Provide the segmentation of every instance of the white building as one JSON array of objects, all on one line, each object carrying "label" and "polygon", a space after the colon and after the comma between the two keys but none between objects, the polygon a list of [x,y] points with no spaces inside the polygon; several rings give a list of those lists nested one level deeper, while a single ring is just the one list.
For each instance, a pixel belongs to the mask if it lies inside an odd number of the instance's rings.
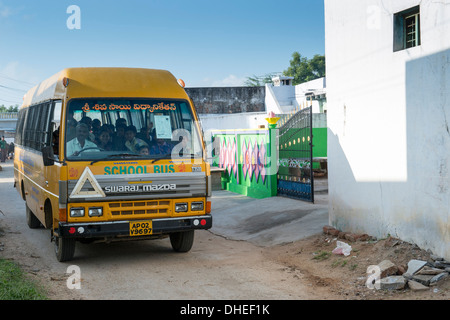
[{"label": "white building", "polygon": [[265,112],[259,112],[230,113],[222,114],[199,114],[202,125],[205,131],[229,129],[251,129],[263,127],[267,127],[267,123],[266,119],[269,112],[273,112],[278,115],[291,115],[302,108],[312,105],[315,116],[314,120],[319,127],[326,127],[326,81],[324,77],[294,86],[292,83],[293,77],[281,76],[273,77],[273,84],[265,84]]},{"label": "white building", "polygon": [[265,103],[267,112],[273,112],[276,114],[281,114],[290,113],[312,104],[313,108],[313,113],[322,113],[326,112],[326,80],[324,77],[294,86],[292,84],[293,77],[281,76],[277,76],[272,79],[274,84],[266,84],[266,94]]},{"label": "white building", "polygon": [[416,0],[325,0],[326,73],[327,77],[329,199],[330,223],[340,229],[366,233],[379,237],[391,235],[416,244],[450,260],[450,28],[450,1]]}]

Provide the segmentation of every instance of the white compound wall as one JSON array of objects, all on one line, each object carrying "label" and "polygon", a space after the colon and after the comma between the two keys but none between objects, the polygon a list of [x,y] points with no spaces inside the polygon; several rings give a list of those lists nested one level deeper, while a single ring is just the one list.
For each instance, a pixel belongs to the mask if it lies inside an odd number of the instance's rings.
[{"label": "white compound wall", "polygon": [[[449,228],[450,184],[450,1],[414,0],[325,0],[325,18],[328,130],[329,209],[330,223],[342,230],[367,233],[379,237],[391,235],[416,244],[450,260],[450,232]],[[394,14],[420,4],[421,34],[421,46],[394,52]]]}]

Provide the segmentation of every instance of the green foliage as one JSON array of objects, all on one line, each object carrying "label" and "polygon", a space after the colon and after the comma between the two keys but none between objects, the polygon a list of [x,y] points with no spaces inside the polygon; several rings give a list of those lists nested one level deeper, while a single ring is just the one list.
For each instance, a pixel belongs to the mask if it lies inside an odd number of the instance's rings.
[{"label": "green foliage", "polygon": [[[283,71],[283,76],[289,76],[294,77],[293,85],[297,85],[306,82],[323,77],[325,77],[325,56],[316,54],[313,58],[309,59],[302,56],[299,52],[294,52],[290,61],[290,65],[287,70]],[[263,86],[267,83],[272,83],[272,78],[279,73],[269,73],[262,76],[258,76],[254,75],[250,77],[247,77],[245,84],[247,86]]]},{"label": "green foliage", "polygon": [[5,112],[18,112],[19,106],[19,105],[12,106],[6,107],[5,105],[1,105],[0,108],[0,113]]},{"label": "green foliage", "polygon": [[284,75],[294,77],[293,85],[296,85],[313,80],[318,78],[325,77],[325,56],[316,54],[312,59],[304,58],[299,52],[294,52],[290,61],[290,65],[288,69],[283,72]]},{"label": "green foliage", "polygon": [[263,76],[258,76],[254,75],[251,77],[247,77],[247,79],[245,83],[246,86],[254,87],[259,86],[263,86],[267,83],[271,83],[272,82],[272,78],[277,74],[275,73],[270,73]]},{"label": "green foliage", "polygon": [[31,280],[27,278],[21,269],[11,261],[0,259],[0,300],[45,300],[47,299],[43,291],[43,289]]}]

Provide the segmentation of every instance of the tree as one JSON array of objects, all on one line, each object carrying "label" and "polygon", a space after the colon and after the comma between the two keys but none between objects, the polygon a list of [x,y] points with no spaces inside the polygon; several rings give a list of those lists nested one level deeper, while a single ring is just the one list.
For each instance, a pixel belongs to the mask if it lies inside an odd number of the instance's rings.
[{"label": "tree", "polygon": [[316,54],[309,62],[311,69],[312,73],[315,75],[315,79],[323,77],[325,77],[326,71],[325,56]]},{"label": "tree", "polygon": [[267,83],[272,83],[272,78],[277,74],[275,73],[269,73],[263,76],[258,76],[254,75],[251,77],[247,77],[247,80],[245,81],[245,85],[252,87],[260,86],[264,86]]},{"label": "tree", "polygon": [[312,59],[308,59],[297,52],[294,52],[290,61],[290,65],[288,69],[283,72],[284,75],[294,77],[293,84],[294,85],[313,80],[318,78],[325,77],[325,56],[316,54]]},{"label": "tree", "polygon": [[18,112],[19,107],[17,104],[14,106],[10,106],[7,111],[8,112]]},{"label": "tree", "polygon": [[5,105],[1,105],[0,108],[0,113],[7,112],[18,112],[19,107],[20,106],[16,104],[15,106],[11,106],[7,107]]}]

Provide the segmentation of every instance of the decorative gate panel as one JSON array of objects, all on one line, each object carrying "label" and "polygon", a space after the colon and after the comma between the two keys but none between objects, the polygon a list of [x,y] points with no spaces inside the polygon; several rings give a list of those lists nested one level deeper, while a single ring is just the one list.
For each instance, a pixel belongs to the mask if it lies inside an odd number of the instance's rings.
[{"label": "decorative gate panel", "polygon": [[266,129],[257,129],[253,130],[213,130],[212,135],[214,142],[218,147],[214,147],[213,155],[214,159],[212,165],[220,168],[225,169],[221,177],[222,188],[229,191],[240,193],[253,198],[262,198],[274,196],[277,192],[276,187],[276,180],[272,178],[273,174],[270,174],[270,163],[268,147],[270,146],[269,137],[269,131]]},{"label": "decorative gate panel", "polygon": [[278,145],[279,158],[278,163],[279,167],[277,177],[277,192],[279,196],[283,196],[295,198],[307,201],[314,202],[314,196],[312,162],[312,108],[308,107],[301,110],[295,114],[279,128]]}]

